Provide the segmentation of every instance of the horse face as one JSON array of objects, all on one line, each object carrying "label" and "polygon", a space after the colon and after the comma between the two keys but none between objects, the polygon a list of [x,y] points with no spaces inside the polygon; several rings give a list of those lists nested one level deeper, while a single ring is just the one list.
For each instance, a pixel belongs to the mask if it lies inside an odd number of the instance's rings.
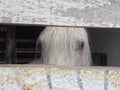
[{"label": "horse face", "polygon": [[83,28],[76,28],[60,27],[47,27],[40,35],[38,39],[38,42],[41,43],[42,50],[41,59],[43,60],[43,64],[48,64],[63,65],[61,66],[65,65],[69,65],[73,66],[77,65],[82,66],[89,66],[91,62],[90,48],[89,47],[88,38],[86,30]]}]

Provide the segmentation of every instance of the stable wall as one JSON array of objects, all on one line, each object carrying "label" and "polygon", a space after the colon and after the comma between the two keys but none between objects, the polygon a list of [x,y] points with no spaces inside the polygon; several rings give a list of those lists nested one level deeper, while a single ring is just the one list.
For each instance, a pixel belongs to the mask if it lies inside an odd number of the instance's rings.
[{"label": "stable wall", "polygon": [[89,31],[89,35],[90,39],[91,47],[92,52],[107,53],[107,65],[110,66],[120,66],[120,29],[92,29],[94,30],[90,29]]}]

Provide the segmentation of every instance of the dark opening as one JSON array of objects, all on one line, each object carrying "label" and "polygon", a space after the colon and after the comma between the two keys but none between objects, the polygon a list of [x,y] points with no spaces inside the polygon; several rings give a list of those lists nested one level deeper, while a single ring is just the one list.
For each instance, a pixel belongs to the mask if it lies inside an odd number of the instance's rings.
[{"label": "dark opening", "polygon": [[[45,27],[41,26],[2,26],[1,24],[0,29],[0,63],[2,64],[13,63],[20,64],[24,64],[28,63],[33,60],[35,59],[36,49],[36,41],[39,35]],[[15,44],[15,48],[14,46],[13,48],[12,43]],[[16,55],[12,55],[9,53],[17,54]],[[10,39],[11,40],[15,41],[11,43]],[[12,47],[12,48],[11,52],[10,52],[10,48],[11,48]],[[7,34],[12,34],[11,36]],[[11,33],[9,32],[14,31]],[[10,27],[15,27],[13,28]],[[10,46],[11,44],[11,47],[9,47]],[[14,52],[15,49],[15,53]],[[9,43],[9,46],[8,45]]]}]

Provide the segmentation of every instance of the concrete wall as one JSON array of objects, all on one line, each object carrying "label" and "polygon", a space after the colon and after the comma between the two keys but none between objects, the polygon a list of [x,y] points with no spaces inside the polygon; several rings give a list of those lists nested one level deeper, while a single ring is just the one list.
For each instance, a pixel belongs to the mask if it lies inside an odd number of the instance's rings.
[{"label": "concrete wall", "polygon": [[92,52],[98,52],[107,53],[107,65],[110,66],[120,66],[120,29],[92,29],[94,30],[90,29],[89,32],[90,37],[91,47]]},{"label": "concrete wall", "polygon": [[68,67],[70,66],[64,67],[57,67],[53,66],[33,65],[1,65],[0,68],[0,90],[120,90],[120,69],[118,68],[112,68],[88,67]]},{"label": "concrete wall", "polygon": [[73,26],[96,27],[120,27],[120,8],[119,10],[120,1],[118,0],[0,0],[0,23],[9,24],[19,24],[44,25],[50,25],[69,26]]}]

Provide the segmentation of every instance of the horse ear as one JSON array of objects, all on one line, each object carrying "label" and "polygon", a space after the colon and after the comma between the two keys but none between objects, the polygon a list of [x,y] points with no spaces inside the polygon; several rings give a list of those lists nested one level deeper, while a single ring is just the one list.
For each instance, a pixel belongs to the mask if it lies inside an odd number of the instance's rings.
[{"label": "horse ear", "polygon": [[82,51],[84,48],[84,41],[77,40],[75,44],[76,46],[75,47],[75,51]]}]

